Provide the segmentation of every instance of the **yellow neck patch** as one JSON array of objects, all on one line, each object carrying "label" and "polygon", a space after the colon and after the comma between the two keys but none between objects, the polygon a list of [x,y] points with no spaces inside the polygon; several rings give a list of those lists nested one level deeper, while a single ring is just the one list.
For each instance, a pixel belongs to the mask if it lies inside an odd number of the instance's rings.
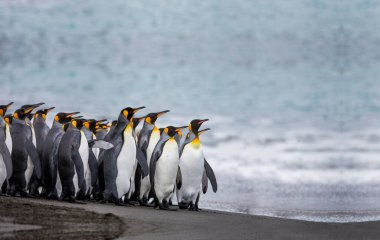
[{"label": "yellow neck patch", "polygon": [[199,148],[201,144],[200,145],[200,141],[199,137],[196,137],[191,143],[193,147],[198,148]]},{"label": "yellow neck patch", "polygon": [[132,133],[132,122],[129,122],[124,131],[126,133]]}]

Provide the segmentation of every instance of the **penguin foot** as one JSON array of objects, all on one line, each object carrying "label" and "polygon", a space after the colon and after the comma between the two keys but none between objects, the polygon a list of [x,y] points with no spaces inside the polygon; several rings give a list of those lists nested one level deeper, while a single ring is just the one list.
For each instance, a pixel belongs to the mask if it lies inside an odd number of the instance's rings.
[{"label": "penguin foot", "polygon": [[9,197],[11,196],[6,193],[1,193],[0,196],[3,197]]},{"label": "penguin foot", "polygon": [[149,207],[155,207],[155,205],[154,204],[150,204],[147,202],[141,201],[140,199],[139,204],[140,206]]}]

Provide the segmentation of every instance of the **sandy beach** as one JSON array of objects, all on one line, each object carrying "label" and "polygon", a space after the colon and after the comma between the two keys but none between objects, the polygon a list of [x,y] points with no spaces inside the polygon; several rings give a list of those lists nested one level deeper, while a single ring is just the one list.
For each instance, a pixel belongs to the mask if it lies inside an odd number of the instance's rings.
[{"label": "sandy beach", "polygon": [[239,214],[205,210],[198,212],[182,211],[165,211],[135,206],[115,206],[111,204],[88,203],[83,205],[37,199],[14,198],[2,197],[0,201],[3,206],[0,211],[0,239],[52,239],[56,238],[73,239],[121,239],[164,239],[168,240],[177,239],[305,239],[378,239],[380,232],[380,222],[344,223],[321,223]]}]

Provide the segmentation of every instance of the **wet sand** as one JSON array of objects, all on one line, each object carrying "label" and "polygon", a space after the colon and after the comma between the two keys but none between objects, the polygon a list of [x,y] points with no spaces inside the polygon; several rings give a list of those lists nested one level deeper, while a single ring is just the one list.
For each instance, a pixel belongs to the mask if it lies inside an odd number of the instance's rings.
[{"label": "wet sand", "polygon": [[[211,211],[191,212],[186,210],[170,211],[165,211],[133,206],[115,206],[110,204],[88,203],[84,205],[65,203],[38,199],[0,198],[1,205],[0,220],[6,217],[15,219],[13,223],[40,226],[40,229],[18,231],[13,233],[13,239],[31,239],[22,236],[33,236],[37,239],[52,239],[59,236],[64,239],[111,239],[115,238],[122,239],[163,239],[167,240],[176,239],[285,239],[293,240],[302,239],[379,239],[380,233],[380,222],[352,223],[320,223],[238,214]],[[26,213],[20,209],[20,205],[26,207],[28,217],[23,217],[20,212]],[[7,207],[4,207],[4,200]],[[0,231],[1,237],[4,234]],[[38,213],[42,210],[43,214]]]}]

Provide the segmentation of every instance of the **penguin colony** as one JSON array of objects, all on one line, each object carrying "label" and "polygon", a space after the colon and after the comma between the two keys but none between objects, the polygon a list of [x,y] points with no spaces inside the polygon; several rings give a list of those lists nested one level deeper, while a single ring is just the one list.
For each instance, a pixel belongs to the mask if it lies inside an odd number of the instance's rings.
[{"label": "penguin colony", "polygon": [[[167,210],[176,210],[170,207],[173,197],[176,196],[179,208],[197,211],[201,192],[206,193],[210,181],[213,191],[217,192],[217,182],[213,170],[204,157],[200,136],[210,128],[200,129],[201,125],[209,119],[195,119],[187,126],[158,128],[155,124],[157,119],[169,111],[150,113],[143,117],[134,117],[135,113],[146,107],[133,108],[129,107],[122,109],[117,119],[110,124],[103,120],[88,119],[78,116],[79,112],[57,113],[50,128],[46,122],[46,116],[54,107],[32,111],[45,103],[23,105],[12,114],[5,114],[13,102],[6,105],[0,105],[0,144],[0,182],[2,195],[29,197],[38,197],[80,203],[84,200],[95,200],[104,203],[110,202],[118,205],[135,204]],[[143,121],[142,129],[136,134],[136,126]],[[188,127],[187,135],[183,136],[182,131]]]}]

